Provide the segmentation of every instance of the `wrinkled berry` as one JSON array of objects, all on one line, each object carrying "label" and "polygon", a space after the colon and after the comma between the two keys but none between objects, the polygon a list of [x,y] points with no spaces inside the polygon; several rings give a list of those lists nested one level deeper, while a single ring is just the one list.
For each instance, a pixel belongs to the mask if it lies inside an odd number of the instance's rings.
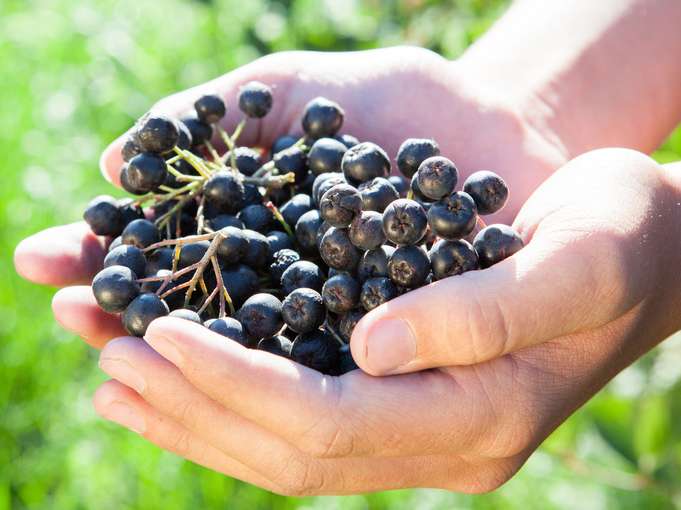
[{"label": "wrinkled berry", "polygon": [[377,277],[368,279],[362,284],[360,297],[360,301],[365,310],[369,311],[397,297],[398,293],[397,289],[391,280],[385,277]]},{"label": "wrinkled berry", "polygon": [[359,250],[354,246],[350,240],[347,229],[332,227],[322,236],[319,248],[319,252],[322,258],[327,265],[332,268],[344,271],[353,271],[359,262],[360,254]]}]

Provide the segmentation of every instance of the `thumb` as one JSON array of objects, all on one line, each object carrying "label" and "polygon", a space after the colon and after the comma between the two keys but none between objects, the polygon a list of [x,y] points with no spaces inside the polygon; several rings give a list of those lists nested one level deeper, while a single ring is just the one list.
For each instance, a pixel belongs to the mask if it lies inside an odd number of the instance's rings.
[{"label": "thumb", "polygon": [[[294,75],[293,65],[283,66],[279,56],[275,54],[257,60],[211,81],[166,97],[157,102],[150,110],[154,112],[177,118],[193,114],[193,106],[195,101],[204,94],[216,94],[224,99],[228,111],[219,124],[230,134],[243,117],[237,103],[237,95],[240,87],[250,81],[261,81],[272,88],[273,102],[272,110],[262,119],[248,119],[239,139],[239,145],[270,147],[278,136],[288,133],[298,109],[288,103],[287,98]],[[120,172],[123,162],[121,151],[127,132],[109,145],[101,155],[99,166],[105,178],[120,187]],[[213,140],[220,146],[219,136],[215,132]],[[296,131],[301,130],[295,125]]]},{"label": "thumb", "polygon": [[624,257],[618,258],[611,239],[604,235],[567,242],[563,233],[543,234],[538,231],[531,242],[513,256],[490,268],[448,278],[406,294],[375,309],[359,322],[352,335],[351,348],[354,359],[361,368],[372,375],[382,375],[412,372],[429,368],[478,363],[582,329],[600,326],[630,309],[637,293],[627,287]]}]

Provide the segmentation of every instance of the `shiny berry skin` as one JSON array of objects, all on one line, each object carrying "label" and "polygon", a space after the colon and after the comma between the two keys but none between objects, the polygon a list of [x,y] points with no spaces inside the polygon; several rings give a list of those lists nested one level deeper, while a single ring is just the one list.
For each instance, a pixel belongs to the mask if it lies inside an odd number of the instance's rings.
[{"label": "shiny berry skin", "polygon": [[385,210],[383,214],[383,229],[387,239],[392,242],[398,245],[412,245],[418,243],[425,235],[427,228],[427,215],[425,210],[418,202],[408,199],[398,199],[391,203]]},{"label": "shiny berry skin", "polygon": [[292,343],[289,339],[282,335],[276,335],[271,337],[265,338],[259,341],[256,349],[268,352],[272,354],[288,358],[292,348]]},{"label": "shiny berry skin", "polygon": [[201,121],[208,125],[216,123],[225,116],[226,108],[224,101],[218,95],[212,94],[208,94],[202,96],[194,102],[194,106],[195,110],[200,121]]},{"label": "shiny berry skin", "polygon": [[89,203],[83,215],[84,220],[85,220],[94,234],[102,236],[118,236],[124,228],[123,216],[117,202],[113,197],[103,195],[95,198]]},{"label": "shiny berry skin", "polygon": [[353,220],[359,215],[362,209],[362,199],[358,190],[349,184],[337,184],[326,191],[321,198],[319,207],[321,218],[334,227],[348,227]]},{"label": "shiny berry skin", "polygon": [[123,220],[123,226],[125,226],[136,219],[144,219],[145,217],[144,213],[141,207],[135,204],[133,200],[129,198],[123,198],[118,200],[117,201],[117,205],[121,213]]},{"label": "shiny berry skin", "polygon": [[479,214],[485,215],[497,212],[503,208],[507,201],[509,193],[508,186],[502,178],[493,172],[484,170],[475,172],[466,179],[463,186],[463,190],[472,196],[477,206]]},{"label": "shiny berry skin", "polygon": [[389,182],[391,183],[398,194],[399,197],[405,197],[407,192],[409,189],[409,181],[403,177],[398,175],[392,175],[388,177]]},{"label": "shiny berry skin", "polygon": [[143,337],[146,333],[147,328],[152,321],[160,317],[167,316],[169,313],[168,305],[161,299],[153,293],[144,293],[135,298],[128,306],[122,314],[122,321],[125,328],[132,336]]},{"label": "shiny berry skin", "polygon": [[401,246],[394,251],[388,263],[388,277],[398,286],[410,288],[416,288],[423,284],[426,280],[431,269],[429,259],[426,253],[421,247],[413,246]]},{"label": "shiny berry skin", "polygon": [[302,127],[304,132],[310,137],[314,139],[325,137],[331,137],[339,131],[343,123],[344,117],[344,111],[337,103],[322,97],[318,97],[308,102],[304,110],[302,120]]},{"label": "shiny berry skin", "polygon": [[295,251],[291,249],[283,249],[274,253],[272,262],[269,268],[269,273],[272,279],[275,284],[280,284],[283,273],[294,263],[300,260],[300,255]]},{"label": "shiny berry skin", "polygon": [[306,333],[315,330],[324,323],[326,315],[326,311],[322,297],[317,291],[309,288],[299,288],[292,291],[284,300],[282,306],[282,317],[289,328],[298,333]]},{"label": "shiny berry skin", "polygon": [[241,231],[248,241],[246,253],[243,258],[244,263],[255,269],[263,269],[267,265],[269,257],[269,244],[266,237],[259,232],[247,229]]},{"label": "shiny berry skin", "polygon": [[178,129],[178,140],[176,144],[178,148],[185,150],[189,150],[193,145],[193,140],[192,135],[189,129],[183,122],[179,120],[175,122]]},{"label": "shiny berry skin", "polygon": [[472,232],[475,227],[477,220],[477,207],[472,197],[464,192],[455,192],[432,204],[429,209],[427,215],[429,224],[434,234],[445,239],[457,239],[462,238]]},{"label": "shiny berry skin", "polygon": [[199,315],[196,311],[184,308],[180,308],[172,311],[169,314],[169,316],[186,320],[199,324],[202,324],[202,321]]},{"label": "shiny berry skin", "polygon": [[347,150],[343,158],[341,165],[342,170],[347,181],[351,183],[359,183],[368,181],[376,177],[387,177],[390,172],[390,161],[384,150],[376,144],[369,142],[363,142]]},{"label": "shiny berry skin", "polygon": [[358,281],[346,273],[339,273],[326,281],[322,289],[322,296],[324,304],[329,311],[340,314],[347,312],[356,307],[359,303],[361,287]]},{"label": "shiny berry skin", "polygon": [[362,284],[360,298],[360,302],[364,309],[369,311],[393,299],[398,296],[398,291],[396,287],[390,279],[386,277],[378,277],[368,279]]},{"label": "shiny berry skin", "polygon": [[347,148],[343,143],[332,138],[325,137],[315,141],[308,154],[308,164],[309,168],[313,174],[318,175],[330,172],[340,172],[342,160]]},{"label": "shiny berry skin", "polygon": [[128,163],[123,164],[120,170],[120,176],[119,176],[121,187],[127,192],[134,195],[141,195],[145,194],[145,191],[136,187],[129,181],[128,174]]},{"label": "shiny berry skin", "polygon": [[230,339],[244,346],[248,346],[249,344],[243,326],[237,319],[230,317],[224,317],[222,318],[212,319],[203,323],[207,328],[212,331]]},{"label": "shiny berry skin", "polygon": [[[257,273],[249,267],[242,264],[223,269],[222,274],[223,281],[232,300],[235,307],[239,307],[243,303],[252,295],[259,291],[259,278]],[[209,288],[214,288],[214,275],[213,282],[208,284]]]},{"label": "shiny berry skin", "polygon": [[264,197],[256,185],[248,183],[244,185],[244,201],[242,207],[249,205],[262,204]]},{"label": "shiny berry skin", "polygon": [[440,150],[438,145],[433,139],[427,139],[409,138],[403,142],[398,151],[396,160],[398,168],[403,175],[409,179],[416,173],[422,162],[431,157],[440,155]]},{"label": "shiny berry skin", "polygon": [[309,288],[314,290],[320,292],[324,283],[324,276],[319,266],[309,261],[302,260],[292,263],[283,273],[281,279],[281,284],[284,294],[287,295],[299,288]]},{"label": "shiny berry skin", "polygon": [[434,156],[423,161],[419,167],[416,175],[419,188],[424,195],[432,200],[438,200],[452,193],[454,190],[458,181],[458,170],[452,161],[444,157],[438,156]]},{"label": "shiny berry skin", "polygon": [[[244,176],[251,176],[261,167],[260,154],[254,150],[248,147],[235,147],[234,154],[237,168]],[[231,151],[223,155],[223,160],[227,166],[231,166]]]},{"label": "shiny berry skin", "polygon": [[320,175],[315,178],[312,188],[312,196],[313,204],[317,205],[320,203],[321,199],[325,192],[332,187],[339,184],[346,184],[347,182],[342,173],[335,173],[325,173]]},{"label": "shiny berry skin", "polygon": [[145,275],[148,276],[154,276],[160,270],[168,270],[172,268],[174,252],[174,248],[160,248],[146,255],[147,261]]},{"label": "shiny berry skin", "polygon": [[336,135],[332,138],[344,144],[347,148],[351,148],[360,143],[358,139],[354,136],[349,134],[343,134],[339,135]]},{"label": "shiny berry skin", "polygon": [[323,221],[318,210],[313,209],[303,214],[295,224],[295,237],[302,251],[306,253],[314,253],[317,249],[317,237],[318,231]]},{"label": "shiny berry skin", "polygon": [[261,204],[253,204],[245,207],[237,214],[237,218],[243,222],[246,229],[253,230],[264,234],[269,231],[274,219],[273,214],[268,208]]},{"label": "shiny berry skin", "polygon": [[338,332],[341,337],[346,343],[350,342],[353,330],[357,324],[366,313],[366,312],[362,307],[348,312],[342,316],[338,324]]},{"label": "shiny berry skin", "polygon": [[361,254],[357,248],[351,243],[347,229],[332,227],[331,226],[323,236],[319,244],[319,252],[322,258],[327,265],[332,268],[343,271],[353,271],[357,265]]},{"label": "shiny berry skin", "polygon": [[271,151],[272,155],[273,155],[292,146],[297,142],[297,138],[291,135],[282,135],[275,140],[272,146]]},{"label": "shiny berry skin", "polygon": [[294,249],[294,243],[287,233],[277,230],[267,232],[266,236],[268,243],[268,264],[272,261],[276,252],[286,249]]},{"label": "shiny berry skin", "polygon": [[312,209],[312,203],[310,195],[299,193],[292,197],[279,208],[280,213],[286,222],[290,227],[294,227],[301,216],[305,213]]},{"label": "shiny berry skin", "polygon": [[296,177],[296,183],[300,184],[308,174],[307,155],[300,147],[293,146],[277,153],[273,158],[274,164],[280,174],[294,173]]},{"label": "shiny berry skin", "polygon": [[462,239],[454,240],[449,240],[441,239],[434,244],[429,252],[429,256],[431,263],[434,278],[437,280],[452,276],[458,275],[468,271],[475,270],[479,268],[478,254],[470,243]]},{"label": "shiny berry skin", "polygon": [[237,218],[236,216],[228,214],[220,214],[208,220],[208,225],[215,231],[219,230],[228,226],[237,228],[238,229],[243,229],[244,225],[242,221]]},{"label": "shiny berry skin", "polygon": [[139,219],[133,221],[126,226],[121,234],[122,243],[132,245],[142,249],[147,247],[159,241],[160,239],[160,234],[158,229],[151,221],[144,219]]},{"label": "shiny berry skin", "polygon": [[158,154],[162,154],[171,151],[176,145],[179,138],[179,131],[176,122],[172,119],[163,115],[153,115],[149,114],[141,120],[136,133],[136,140],[143,152],[149,152]]},{"label": "shiny berry skin", "polygon": [[319,330],[298,335],[294,340],[290,355],[291,359],[307,367],[318,371],[327,374],[331,373],[338,364],[340,343],[330,335]]},{"label": "shiny berry skin", "polygon": [[273,103],[272,91],[270,87],[258,81],[251,81],[240,87],[238,94],[238,99],[239,109],[247,116],[253,118],[262,118],[270,111]]},{"label": "shiny berry skin", "polygon": [[103,267],[118,266],[125,266],[132,270],[135,275],[142,277],[146,274],[146,270],[145,270],[147,262],[144,253],[138,248],[134,246],[123,244],[113,249],[110,249],[104,259]]},{"label": "shiny berry skin", "polygon": [[107,252],[109,252],[122,245],[122,241],[121,236],[118,236],[113,239],[109,245]]},{"label": "shiny berry skin", "polygon": [[383,230],[382,214],[375,211],[363,211],[351,224],[349,230],[349,237],[354,246],[362,250],[372,250],[382,245],[386,239]]},{"label": "shiny berry skin", "polygon": [[409,184],[409,189],[413,195],[413,199],[418,201],[423,204],[429,204],[433,202],[430,198],[425,196],[420,189],[418,183],[418,175],[414,174]]},{"label": "shiny berry skin", "polygon": [[127,169],[127,182],[138,192],[146,193],[155,190],[165,182],[168,174],[165,161],[161,156],[151,153],[140,153],[129,161]]},{"label": "shiny berry skin", "polygon": [[501,224],[494,224],[486,227],[479,232],[474,238],[473,245],[478,255],[481,268],[487,268],[509,257],[520,250],[524,246],[524,242],[518,233],[509,226]]},{"label": "shiny berry skin", "polygon": [[102,269],[94,278],[92,282],[92,291],[99,306],[105,311],[109,313],[120,313],[139,295],[140,291],[139,285],[136,281],[137,277],[128,267],[114,265]]},{"label": "shiny berry skin", "polygon": [[263,293],[258,293],[248,298],[237,312],[236,317],[241,323],[248,339],[254,341],[275,335],[283,326],[283,320],[281,315],[282,307],[281,301],[271,294]]},{"label": "shiny berry skin", "polygon": [[388,262],[390,257],[394,253],[395,248],[386,244],[375,249],[365,252],[361,258],[357,268],[357,275],[360,281],[364,281],[370,278],[377,277],[388,276]]},{"label": "shiny berry skin", "polygon": [[239,179],[237,179],[233,173],[223,170],[215,173],[205,182],[203,190],[206,201],[223,212],[234,214],[238,212],[243,206],[245,198],[245,190],[243,185]]},{"label": "shiny berry skin", "polygon": [[210,245],[210,241],[200,241],[192,243],[186,244],[181,247],[179,262],[178,268],[184,268],[199,262],[206,253]]},{"label": "shiny berry skin", "polygon": [[381,177],[377,177],[369,181],[362,183],[359,187],[363,203],[363,209],[375,211],[382,213],[390,203],[399,198],[399,195],[397,191],[388,179]]},{"label": "shiny berry skin", "polygon": [[195,117],[184,117],[181,121],[188,129],[191,135],[192,143],[192,147],[197,147],[201,146],[212,138],[213,134],[213,129],[211,125],[206,123]]},{"label": "shiny berry skin", "polygon": [[139,145],[134,135],[131,134],[126,137],[123,145],[121,149],[121,155],[124,162],[130,161],[133,157],[142,152],[142,150]]}]

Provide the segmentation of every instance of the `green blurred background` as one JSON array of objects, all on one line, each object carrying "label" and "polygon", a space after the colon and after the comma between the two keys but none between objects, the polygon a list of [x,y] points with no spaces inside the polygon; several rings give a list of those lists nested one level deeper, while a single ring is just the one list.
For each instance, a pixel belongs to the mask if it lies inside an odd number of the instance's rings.
[{"label": "green blurred background", "polygon": [[[358,2],[347,0],[269,2],[264,0],[119,0],[0,0],[0,325],[0,509],[65,509],[302,508],[395,509],[508,508],[538,509],[663,508],[681,507],[681,340],[671,339],[626,371],[554,433],[514,479],[493,494],[472,497],[431,490],[411,490],[343,498],[283,498],[208,471],[155,448],[133,434],[97,419],[89,399],[95,387],[105,379],[96,366],[97,354],[55,324],[50,313],[51,290],[20,281],[12,267],[12,250],[22,237],[52,224],[77,220],[89,196],[113,190],[98,176],[97,161],[101,149],[159,97],[204,81],[271,51],[296,48],[329,49],[361,49],[407,42],[431,48],[454,59],[504,11],[507,1],[463,0],[444,2],[416,0]],[[677,131],[656,155],[661,160],[681,159],[681,132]]]}]

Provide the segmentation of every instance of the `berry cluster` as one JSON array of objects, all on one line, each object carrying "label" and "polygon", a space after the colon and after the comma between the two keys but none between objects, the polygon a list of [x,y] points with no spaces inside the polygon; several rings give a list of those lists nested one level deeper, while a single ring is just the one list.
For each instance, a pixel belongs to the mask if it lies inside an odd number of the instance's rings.
[{"label": "berry cluster", "polygon": [[398,150],[397,164],[404,177],[390,176],[391,162],[383,148],[340,133],[345,113],[337,103],[321,97],[309,101],[302,116],[303,137],[283,136],[267,151],[236,145],[247,119],[260,119],[269,113],[273,103],[272,90],[260,82],[250,82],[240,89],[236,103],[244,116],[231,135],[219,125],[228,109],[218,95],[204,95],[196,100],[194,115],[179,119],[148,113],[137,122],[124,143],[121,184],[135,199],[94,198],[83,215],[95,234],[111,238],[103,269],[92,279],[93,294],[103,311],[119,314],[128,333],[142,337],[153,319],[169,315],[192,321],[243,345],[281,355],[327,374],[341,374],[356,368],[348,347],[353,329],[365,313],[406,292],[439,279],[490,266],[517,252],[524,244],[508,225],[485,226],[479,216],[502,209],[509,195],[505,181],[490,171],[475,172],[464,182],[462,191],[456,191],[458,170],[431,139],[407,139]]}]

